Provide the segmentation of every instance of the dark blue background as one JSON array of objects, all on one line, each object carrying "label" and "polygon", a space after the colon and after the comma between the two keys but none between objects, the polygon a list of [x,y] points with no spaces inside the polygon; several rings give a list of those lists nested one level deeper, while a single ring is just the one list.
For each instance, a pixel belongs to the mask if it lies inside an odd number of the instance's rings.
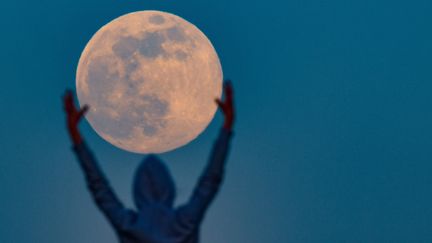
[{"label": "dark blue background", "polygon": [[[0,133],[0,242],[116,242],[113,231],[93,203],[85,187],[83,177],[72,153],[66,132],[60,96],[67,87],[74,87],[76,66],[81,52],[89,39],[100,27],[120,15],[139,10],[160,10],[174,13],[197,25],[212,41],[221,59],[225,76],[234,79],[238,117],[224,187],[208,213],[202,229],[202,242],[240,243],[285,242],[432,242],[432,96],[431,56],[432,52],[432,2],[428,0],[366,0],[358,1],[282,0],[248,1],[243,0],[191,1],[84,0],[64,1],[54,0],[28,1],[2,1],[0,5],[1,48]],[[188,146],[160,156],[169,163],[178,184],[179,202],[186,200],[203,166],[223,118],[219,113],[206,131]],[[130,192],[133,171],[143,156],[122,151],[103,141],[84,123],[83,131],[115,189],[126,205],[131,205]]]}]

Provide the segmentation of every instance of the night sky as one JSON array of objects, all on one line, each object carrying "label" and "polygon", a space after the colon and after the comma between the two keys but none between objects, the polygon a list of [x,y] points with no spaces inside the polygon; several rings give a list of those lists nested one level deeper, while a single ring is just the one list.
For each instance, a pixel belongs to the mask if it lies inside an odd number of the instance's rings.
[{"label": "night sky", "polygon": [[[46,0],[38,1],[19,1],[1,1],[0,6],[1,47],[0,133],[0,242],[9,243],[72,243],[117,242],[114,231],[94,204],[86,188],[81,170],[71,150],[71,145],[66,132],[61,96],[66,88],[75,88],[75,72],[81,52],[93,34],[102,26],[118,16],[135,11],[156,10],[170,12],[188,20],[202,30],[212,42],[220,57],[225,77],[232,79],[235,90],[237,121],[223,188],[207,214],[201,230],[201,240],[206,243],[371,242],[432,242],[432,27],[432,0],[365,0],[359,1],[283,0],[249,1],[243,0],[191,1],[85,0],[63,1]],[[208,128],[192,143],[161,156],[168,164],[177,182],[178,204],[187,200],[204,165],[222,122],[222,116],[219,112]],[[102,140],[86,122],[80,128],[118,195],[127,206],[132,206],[131,185],[134,170],[144,156],[123,151]]]}]

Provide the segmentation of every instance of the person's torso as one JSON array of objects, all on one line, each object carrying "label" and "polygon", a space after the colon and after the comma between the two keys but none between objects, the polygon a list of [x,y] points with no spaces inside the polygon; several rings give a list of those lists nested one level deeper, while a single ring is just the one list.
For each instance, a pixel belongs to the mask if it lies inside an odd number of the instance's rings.
[{"label": "person's torso", "polygon": [[188,226],[182,223],[178,218],[175,210],[170,209],[148,208],[140,211],[135,220],[130,224],[129,224],[122,229],[116,229],[121,243],[198,243],[198,228]]}]

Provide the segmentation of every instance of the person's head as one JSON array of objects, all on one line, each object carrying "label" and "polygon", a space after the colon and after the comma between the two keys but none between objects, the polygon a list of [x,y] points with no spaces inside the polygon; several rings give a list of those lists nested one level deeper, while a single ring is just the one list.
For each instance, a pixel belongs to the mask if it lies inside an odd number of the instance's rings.
[{"label": "person's head", "polygon": [[133,185],[133,196],[136,207],[140,209],[146,206],[154,204],[159,204],[168,207],[172,207],[175,199],[175,186],[170,173],[166,166],[159,158],[154,155],[147,156],[136,170]]}]

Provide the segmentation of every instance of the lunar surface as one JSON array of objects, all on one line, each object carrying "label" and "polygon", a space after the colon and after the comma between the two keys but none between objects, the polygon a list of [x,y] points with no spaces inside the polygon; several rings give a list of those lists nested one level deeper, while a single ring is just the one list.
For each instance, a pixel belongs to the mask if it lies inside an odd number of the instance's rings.
[{"label": "lunar surface", "polygon": [[121,16],[101,28],[91,39],[85,48],[79,61],[76,80],[78,98],[81,105],[88,104],[90,109],[86,116],[93,129],[103,138],[112,144],[125,150],[138,153],[160,153],[172,150],[186,144],[196,138],[208,125],[213,118],[218,106],[213,99],[221,97],[222,87],[222,71],[218,56],[211,43],[199,29],[182,18],[168,13],[156,11],[140,11]]}]

